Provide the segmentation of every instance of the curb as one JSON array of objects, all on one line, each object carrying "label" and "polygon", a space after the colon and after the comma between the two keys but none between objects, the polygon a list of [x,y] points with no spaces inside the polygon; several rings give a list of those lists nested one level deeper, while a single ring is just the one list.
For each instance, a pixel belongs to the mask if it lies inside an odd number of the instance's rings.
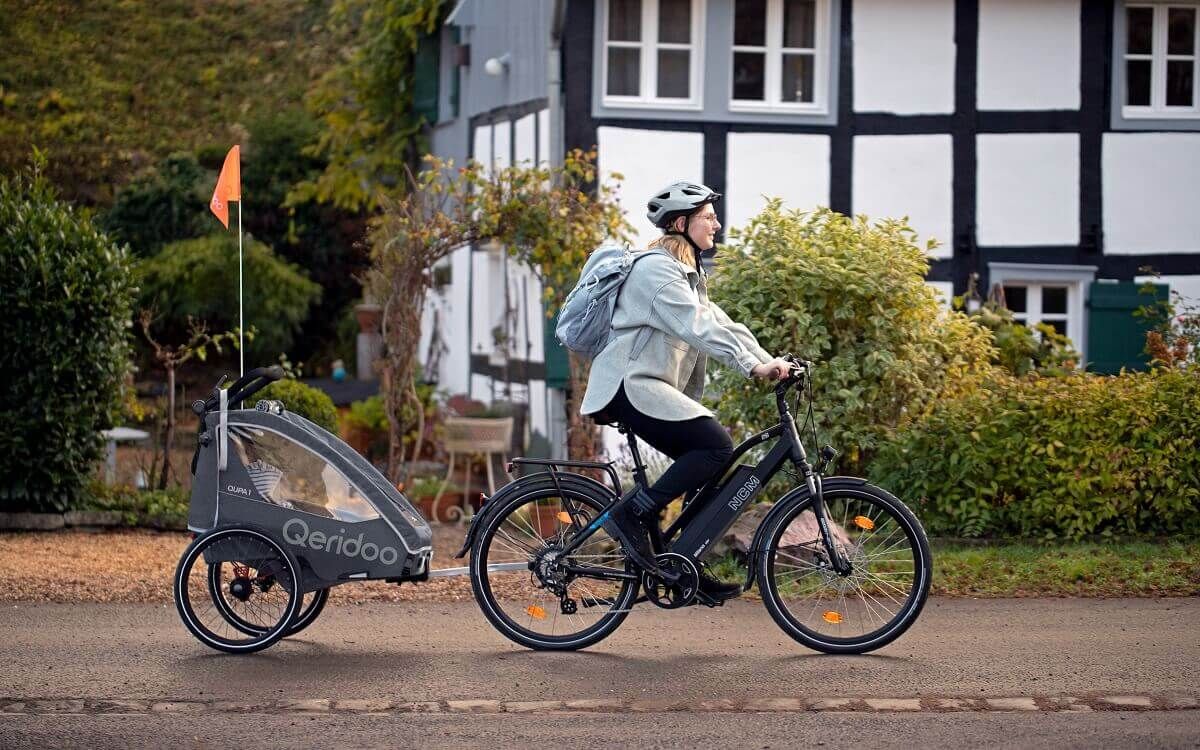
[{"label": "curb", "polygon": [[572,713],[619,714],[636,713],[792,713],[827,712],[878,713],[1075,713],[1097,711],[1127,712],[1200,710],[1200,695],[1171,693],[1150,695],[1018,696],[984,698],[966,697],[771,697],[748,699],[707,699],[698,701],[588,698],[532,701],[504,701],[492,699],[447,699],[420,702],[365,699],[297,698],[255,702],[220,700],[121,698],[40,698],[0,697],[0,716],[23,715],[141,715],[186,713],[245,714],[393,714],[416,713],[449,714],[547,714]]}]

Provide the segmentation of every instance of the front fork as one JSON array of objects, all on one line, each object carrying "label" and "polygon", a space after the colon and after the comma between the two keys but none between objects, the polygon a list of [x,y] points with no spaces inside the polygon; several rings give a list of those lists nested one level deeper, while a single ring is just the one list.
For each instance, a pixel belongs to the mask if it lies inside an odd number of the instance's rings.
[{"label": "front fork", "polygon": [[795,424],[794,419],[789,412],[786,417],[792,442],[792,462],[804,477],[810,494],[813,499],[812,508],[817,521],[822,541],[828,554],[834,571],[843,576],[851,574],[851,566],[842,553],[834,538],[829,526],[828,515],[824,501],[822,476],[815,471],[807,459],[807,455]]}]

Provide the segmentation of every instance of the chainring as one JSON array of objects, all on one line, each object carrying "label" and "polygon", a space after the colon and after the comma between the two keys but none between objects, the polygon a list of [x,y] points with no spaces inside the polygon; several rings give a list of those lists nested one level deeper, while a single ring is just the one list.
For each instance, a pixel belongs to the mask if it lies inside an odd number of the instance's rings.
[{"label": "chainring", "polygon": [[646,572],[642,574],[643,587],[648,601],[663,609],[675,609],[690,605],[695,601],[698,592],[699,574],[697,566],[689,557],[673,552],[658,554],[654,559],[657,566],[666,572],[678,575],[678,581],[668,584]]}]

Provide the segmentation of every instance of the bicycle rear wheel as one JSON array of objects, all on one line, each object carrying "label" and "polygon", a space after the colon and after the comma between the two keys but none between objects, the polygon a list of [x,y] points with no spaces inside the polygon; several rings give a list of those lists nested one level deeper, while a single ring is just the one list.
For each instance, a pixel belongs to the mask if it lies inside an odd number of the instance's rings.
[{"label": "bicycle rear wheel", "polygon": [[831,533],[840,552],[852,567],[846,575],[834,571],[807,493],[796,497],[767,530],[757,564],[764,604],[777,624],[794,639],[811,648],[828,653],[862,653],[878,649],[900,636],[917,618],[928,596],[932,564],[928,542],[920,523],[903,503],[886,491],[868,484],[845,485],[828,481],[823,494]]},{"label": "bicycle rear wheel", "polygon": [[[600,528],[567,557],[557,554],[584,528],[607,508],[607,498],[595,496],[592,489],[564,479],[557,488],[552,482],[535,480],[487,512],[472,551],[470,571],[473,592],[484,614],[497,630],[515,642],[534,650],[573,650],[593,645],[614,631],[626,616],[640,587],[620,543]],[[627,578],[615,579],[567,570],[589,568],[598,572],[628,574]]]}]

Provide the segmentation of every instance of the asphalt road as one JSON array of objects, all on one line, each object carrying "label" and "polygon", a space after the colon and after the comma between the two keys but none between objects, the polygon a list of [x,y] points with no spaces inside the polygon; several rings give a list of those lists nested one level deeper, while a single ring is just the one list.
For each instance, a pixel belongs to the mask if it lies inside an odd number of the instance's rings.
[{"label": "asphalt road", "polygon": [[778,747],[820,742],[904,746],[917,740],[1021,746],[1200,746],[1200,598],[1154,600],[931,600],[918,623],[901,640],[870,656],[830,657],[808,651],[781,634],[759,603],[738,601],[724,608],[667,612],[639,607],[616,634],[585,653],[543,654],[522,650],[493,631],[472,603],[331,605],[312,628],[257,655],[227,656],[207,649],[187,634],[171,605],[4,604],[0,612],[0,746],[149,746],[176,744],[215,746],[305,744],[312,731],[335,732],[353,745],[465,746],[549,740],[570,746],[634,742],[654,746],[728,745]]}]

